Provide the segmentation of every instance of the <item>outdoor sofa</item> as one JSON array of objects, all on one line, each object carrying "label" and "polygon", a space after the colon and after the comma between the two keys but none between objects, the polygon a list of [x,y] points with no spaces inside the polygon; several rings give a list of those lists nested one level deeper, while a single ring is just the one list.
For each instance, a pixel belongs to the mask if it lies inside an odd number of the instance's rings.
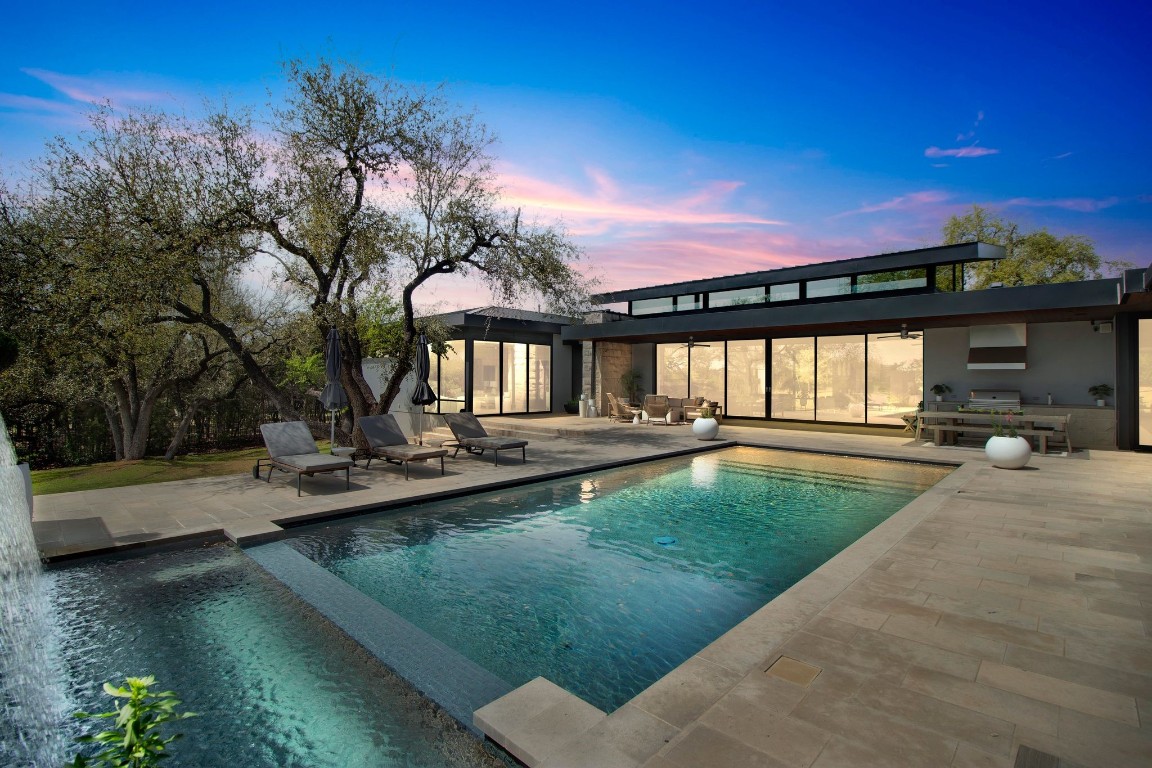
[{"label": "outdoor sofa", "polygon": [[273,469],[297,474],[297,490],[300,497],[302,476],[345,471],[346,479],[346,491],[350,486],[350,468],[355,465],[352,459],[321,453],[307,425],[302,421],[277,423],[262,424],[260,428],[269,455],[268,459],[259,459],[253,469],[253,476],[259,479],[263,465],[269,467],[266,482],[270,482]]},{"label": "outdoor sofa", "polygon": [[526,462],[525,448],[529,441],[514,438],[490,436],[474,415],[469,412],[441,414],[454,436],[454,441],[444,442],[444,446],[455,445],[454,458],[462,447],[467,453],[481,455],[487,450],[492,450],[494,455],[494,465],[498,467],[498,455],[500,450],[521,448],[522,454],[522,461]]},{"label": "outdoor sofa", "polygon": [[444,457],[449,452],[445,449],[411,444],[392,414],[358,417],[357,423],[369,444],[371,451],[366,466],[370,466],[373,457],[379,457],[390,463],[403,464],[405,479],[409,480],[409,462],[414,461],[421,461],[440,458],[441,475],[445,475]]}]

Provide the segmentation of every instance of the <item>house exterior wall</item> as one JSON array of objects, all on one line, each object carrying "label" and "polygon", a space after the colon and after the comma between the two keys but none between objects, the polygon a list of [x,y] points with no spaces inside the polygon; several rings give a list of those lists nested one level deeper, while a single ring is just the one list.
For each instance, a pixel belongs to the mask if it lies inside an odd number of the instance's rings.
[{"label": "house exterior wall", "polygon": [[657,394],[655,387],[655,344],[651,343],[632,344],[632,368],[640,372],[641,378],[641,396],[651,394]]},{"label": "house exterior wall", "polygon": [[600,415],[605,415],[609,413],[606,393],[610,392],[621,397],[620,377],[632,368],[632,345],[627,343],[602,341],[595,344],[595,365],[594,402]]}]

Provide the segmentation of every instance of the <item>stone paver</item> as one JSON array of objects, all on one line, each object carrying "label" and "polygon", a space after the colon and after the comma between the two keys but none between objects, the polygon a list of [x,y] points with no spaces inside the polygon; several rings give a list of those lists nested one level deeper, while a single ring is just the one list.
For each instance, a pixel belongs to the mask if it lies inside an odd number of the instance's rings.
[{"label": "stone paver", "polygon": [[[1025,471],[992,469],[978,450],[929,446],[895,437],[752,428],[725,423],[720,438],[750,445],[955,463],[959,468],[903,510],[620,709],[591,724],[579,740],[536,755],[544,768],[585,765],[708,768],[715,766],[1011,766],[1022,744],[1087,768],[1149,766],[1152,754],[1152,455],[1093,451],[1066,458],[1036,456]],[[686,429],[596,423],[590,435],[585,420],[564,437],[533,436],[526,465],[493,466],[484,458],[448,460],[448,477],[403,477],[390,468],[354,471],[352,492],[333,479],[306,479],[302,499],[286,477],[270,484],[237,477],[36,498],[35,525],[41,544],[49,553],[64,554],[194,535],[221,536],[224,528],[273,536],[277,524],[412,502],[440,492],[457,492],[709,446],[693,440]],[[766,672],[781,656],[821,671],[804,686]]]}]

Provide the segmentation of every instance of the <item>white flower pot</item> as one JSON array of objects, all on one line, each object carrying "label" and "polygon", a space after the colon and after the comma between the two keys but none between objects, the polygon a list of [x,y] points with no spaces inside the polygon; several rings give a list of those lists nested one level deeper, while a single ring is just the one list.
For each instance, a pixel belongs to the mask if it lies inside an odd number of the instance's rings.
[{"label": "white flower pot", "polygon": [[1105,405],[1105,400],[1103,399],[1097,399],[1096,402],[1097,407],[1104,407]]},{"label": "white flower pot", "polygon": [[639,414],[635,414],[632,423],[637,425],[641,423],[641,418]]},{"label": "white flower pot", "polygon": [[1027,439],[1020,437],[992,436],[987,442],[985,448],[986,456],[993,465],[999,468],[1010,469],[1019,469],[1027,465],[1032,452],[1031,445]]},{"label": "white flower pot", "polygon": [[937,402],[941,402],[942,400],[942,395],[935,395],[935,401]]},{"label": "white flower pot", "polygon": [[715,418],[698,418],[693,421],[692,430],[697,439],[702,440],[712,440],[716,438],[719,428],[719,424]]}]

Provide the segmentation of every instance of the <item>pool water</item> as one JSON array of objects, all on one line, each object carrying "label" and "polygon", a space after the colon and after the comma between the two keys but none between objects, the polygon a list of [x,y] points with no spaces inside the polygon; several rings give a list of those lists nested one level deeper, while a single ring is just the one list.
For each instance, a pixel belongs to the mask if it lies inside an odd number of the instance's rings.
[{"label": "pool water", "polygon": [[[241,552],[225,544],[188,550],[161,552],[144,557],[107,560],[52,569],[47,573],[60,624],[60,647],[70,709],[103,713],[114,701],[99,689],[105,680],[120,684],[126,676],[155,675],[159,690],[175,690],[183,703],[179,709],[197,712],[200,716],[174,724],[171,729],[184,734],[166,765],[200,768],[267,768],[291,766],[311,768],[501,766],[506,763],[313,612]],[[84,721],[68,725],[69,737],[105,727],[108,721]]]},{"label": "pool water", "polygon": [[294,548],[414,624],[514,686],[542,675],[605,711],[614,710],[877,525],[947,474],[952,468],[750,448],[734,448],[689,458],[662,461],[489,495],[424,505],[309,529],[288,540]]}]

